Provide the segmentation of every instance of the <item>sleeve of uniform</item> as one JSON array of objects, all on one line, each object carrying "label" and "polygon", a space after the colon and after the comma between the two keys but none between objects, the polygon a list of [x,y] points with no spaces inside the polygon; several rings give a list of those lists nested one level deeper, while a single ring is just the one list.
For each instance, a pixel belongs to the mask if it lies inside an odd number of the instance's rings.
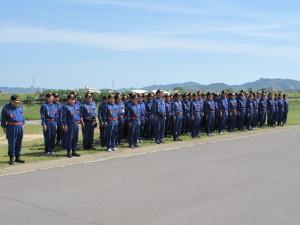
[{"label": "sleeve of uniform", "polygon": [[6,107],[3,107],[2,111],[1,112],[1,126],[4,128],[8,127],[7,126],[6,121],[7,123],[7,118]]},{"label": "sleeve of uniform", "polygon": [[101,111],[102,111],[101,115],[102,113],[102,118],[103,122],[106,122],[107,120],[107,109],[108,111],[107,107],[109,106],[105,105],[104,106]]},{"label": "sleeve of uniform", "polygon": [[41,121],[41,125],[45,126],[43,125],[45,125],[46,109],[45,105],[43,105],[45,104],[41,105],[40,110]]},{"label": "sleeve of uniform", "polygon": [[67,107],[65,106],[62,107],[62,111],[61,116],[62,114],[61,119],[62,125],[65,126],[67,125]]}]

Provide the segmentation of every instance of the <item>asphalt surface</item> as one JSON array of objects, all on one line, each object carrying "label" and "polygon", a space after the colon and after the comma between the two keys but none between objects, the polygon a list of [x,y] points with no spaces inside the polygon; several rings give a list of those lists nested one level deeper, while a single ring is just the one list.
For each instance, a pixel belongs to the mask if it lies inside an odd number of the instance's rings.
[{"label": "asphalt surface", "polygon": [[250,137],[196,145],[191,147],[99,162],[10,176],[0,177],[0,225],[88,225],[92,224],[111,225],[300,225],[300,130],[296,129]]}]

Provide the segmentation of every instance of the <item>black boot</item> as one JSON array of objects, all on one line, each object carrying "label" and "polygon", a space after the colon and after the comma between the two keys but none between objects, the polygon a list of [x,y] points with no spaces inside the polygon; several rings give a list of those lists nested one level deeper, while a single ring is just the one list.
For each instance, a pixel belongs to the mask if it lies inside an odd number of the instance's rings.
[{"label": "black boot", "polygon": [[14,162],[14,157],[10,157],[9,164],[10,165],[14,165],[15,161]]},{"label": "black boot", "polygon": [[72,158],[72,155],[69,150],[67,153],[67,158]]},{"label": "black boot", "polygon": [[16,158],[15,162],[18,163],[25,163],[25,161],[20,159],[20,157],[16,157]]}]

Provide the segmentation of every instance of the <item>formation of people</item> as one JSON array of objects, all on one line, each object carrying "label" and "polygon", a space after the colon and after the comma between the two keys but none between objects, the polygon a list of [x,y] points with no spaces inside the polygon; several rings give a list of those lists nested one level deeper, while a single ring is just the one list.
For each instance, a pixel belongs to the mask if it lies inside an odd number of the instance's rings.
[{"label": "formation of people", "polygon": [[[246,92],[242,90],[238,93],[228,93],[222,90],[221,94],[207,93],[164,94],[160,89],[156,93],[142,94],[111,94],[104,97],[97,110],[97,106],[93,99],[93,93],[86,92],[84,101],[80,102],[77,93],[71,92],[61,103],[59,93],[46,93],[46,102],[40,107],[41,123],[44,136],[45,154],[50,155],[54,154],[55,148],[60,145],[65,149],[69,158],[79,157],[78,139],[80,127],[82,131],[84,149],[96,149],[94,145],[94,129],[99,126],[100,132],[100,144],[109,152],[118,150],[118,146],[126,142],[131,149],[139,147],[143,140],[152,140],[157,144],[163,144],[165,137],[173,137],[173,141],[182,141],[181,135],[189,135],[193,138],[200,138],[200,133],[205,133],[209,136],[220,133],[248,130],[264,127],[266,125],[270,127],[283,126],[287,123],[289,105],[287,95],[279,93],[270,93],[266,96],[266,92]],[[1,115],[1,124],[8,140],[8,148],[9,164],[24,163],[20,156],[25,122],[23,109],[20,105],[20,98],[16,95],[12,95],[9,103],[3,109]]]}]

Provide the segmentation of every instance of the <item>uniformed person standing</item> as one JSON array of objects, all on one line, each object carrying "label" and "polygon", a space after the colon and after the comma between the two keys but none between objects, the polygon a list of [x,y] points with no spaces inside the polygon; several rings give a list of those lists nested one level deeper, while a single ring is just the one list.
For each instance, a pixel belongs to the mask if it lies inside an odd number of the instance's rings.
[{"label": "uniformed person standing", "polygon": [[192,138],[199,138],[200,136],[200,130],[201,118],[201,114],[203,110],[203,105],[201,105],[200,100],[199,102],[198,95],[195,93],[192,95],[193,99],[190,104],[190,112],[192,124],[192,132],[191,134]]},{"label": "uniformed person standing", "polygon": [[220,118],[219,121],[219,130],[220,134],[224,134],[225,129],[226,131],[228,116],[228,100],[226,95],[226,91],[223,90],[221,94],[221,96],[218,102],[219,114]]},{"label": "uniformed person standing", "polygon": [[56,106],[58,111],[57,124],[56,142],[56,146],[60,146],[62,141],[63,131],[62,125],[61,122],[62,108],[62,104],[60,102],[60,95],[57,93],[52,94],[54,95],[54,103]]},{"label": "uniformed person standing", "polygon": [[273,94],[271,93],[268,94],[267,103],[267,125],[271,127],[272,126],[274,126],[273,121],[274,116],[275,112],[275,107],[273,98]]},{"label": "uniformed person standing", "polygon": [[97,149],[93,146],[94,142],[94,130],[97,126],[96,117],[96,104],[93,100],[93,96],[92,93],[88,92],[85,95],[85,100],[81,105],[81,121],[82,125],[83,145],[84,149],[88,150],[90,149],[94,150]]},{"label": "uniformed person standing", "polygon": [[154,134],[155,138],[155,142],[158,144],[164,143],[164,138],[165,128],[166,110],[165,102],[163,98],[163,92],[160,90],[159,89],[156,93],[156,97],[153,102],[152,111],[155,117],[155,132]]},{"label": "uniformed person standing", "polygon": [[100,134],[100,143],[102,147],[105,147],[106,145],[106,130],[104,116],[106,106],[108,103],[107,96],[103,96],[102,101],[99,106],[98,109],[98,118],[100,125],[99,124]]},{"label": "uniformed person standing", "polygon": [[229,113],[228,120],[228,131],[231,132],[235,131],[236,127],[237,110],[237,102],[235,97],[235,93],[229,93],[228,106]]},{"label": "uniformed person standing", "polygon": [[115,99],[113,95],[109,95],[108,98],[108,104],[105,105],[103,116],[103,121],[105,121],[105,124],[104,124],[106,128],[105,132],[106,138],[106,144],[107,150],[108,152],[115,151],[117,150],[116,145],[116,141],[118,133],[118,119],[119,111],[117,106],[115,103]]},{"label": "uniformed person standing", "polygon": [[245,121],[246,115],[246,100],[245,95],[243,89],[239,94],[239,96],[237,100],[237,121],[238,129],[242,131],[243,130],[244,130]]},{"label": "uniformed person standing", "polygon": [[253,129],[252,127],[255,111],[254,113],[255,109],[253,98],[253,94],[250,94],[247,100],[246,109],[246,126],[248,130],[252,130]]},{"label": "uniformed person standing", "polygon": [[17,95],[12,95],[10,99],[10,103],[9,103],[3,107],[1,114],[1,125],[8,141],[8,148],[9,164],[13,166],[14,162],[20,163],[24,163],[25,161],[20,158],[21,153],[22,143],[24,128],[25,121],[23,108],[20,105],[20,97]]},{"label": "uniformed person standing", "polygon": [[43,130],[45,149],[45,154],[50,155],[54,154],[55,146],[55,141],[57,132],[57,128],[59,115],[57,104],[54,104],[54,95],[51,93],[47,93],[46,96],[46,101],[43,105],[42,104],[40,109],[41,123]]},{"label": "uniformed person standing", "polygon": [[165,136],[172,134],[172,129],[171,131],[172,123],[171,108],[171,104],[170,95],[166,94],[165,97],[166,112],[166,116],[165,131]]},{"label": "uniformed person standing", "polygon": [[190,103],[188,94],[185,94],[181,97],[183,97],[182,101],[183,111],[183,117],[182,128],[182,132],[183,134],[187,134],[188,133],[190,129],[189,124],[190,126]]},{"label": "uniformed person standing", "polygon": [[62,123],[65,134],[65,147],[67,151],[67,155],[68,159],[73,157],[71,156],[78,157],[81,155],[76,152],[77,150],[78,137],[79,131],[79,127],[81,123],[80,112],[80,105],[76,104],[75,95],[71,93],[67,97],[67,104],[63,106],[62,111],[63,111],[62,116]]},{"label": "uniformed person standing", "polygon": [[262,92],[259,102],[259,125],[261,128],[264,127],[266,121],[267,107],[265,92]]},{"label": "uniformed person standing", "polygon": [[285,108],[284,107],[284,103],[281,93],[279,93],[278,96],[278,118],[277,122],[278,126],[283,126],[283,118],[285,111],[284,113]]},{"label": "uniformed person standing", "polygon": [[138,99],[138,104],[140,108],[140,130],[138,140],[138,142],[142,142],[143,137],[144,139],[145,125],[146,109],[145,103],[144,100],[144,94],[140,95],[138,95],[139,101]]},{"label": "uniformed person standing", "polygon": [[283,94],[284,109],[283,120],[283,125],[286,125],[287,124],[287,120],[289,109],[288,95],[287,94]]},{"label": "uniformed person standing", "polygon": [[129,147],[135,149],[133,148],[139,147],[138,143],[138,139],[140,135],[140,130],[142,114],[142,109],[140,104],[139,103],[139,99],[138,95],[134,94],[132,97],[131,104],[128,105],[126,112],[128,120],[128,125],[129,129],[128,136],[128,141]]},{"label": "uniformed person standing", "polygon": [[146,118],[145,125],[145,138],[148,139],[152,139],[154,136],[154,115],[152,111],[153,101],[154,96],[153,95],[152,93],[149,93],[147,97],[147,100],[145,106],[146,111],[146,115],[145,120]]},{"label": "uniformed person standing", "polygon": [[182,102],[178,93],[175,93],[174,95],[174,99],[171,105],[171,112],[173,120],[173,137],[174,141],[183,141],[180,138],[182,126],[183,114],[183,109]]},{"label": "uniformed person standing", "polygon": [[118,94],[116,94],[115,98],[115,102],[118,108],[118,130],[117,145],[120,145],[122,141],[124,138],[124,134],[125,116],[125,105],[123,101],[122,100],[121,96]]},{"label": "uniformed person standing", "polygon": [[206,121],[206,127],[207,135],[210,136],[212,135],[214,131],[215,113],[215,108],[216,110],[214,99],[213,101],[212,95],[209,91],[207,94],[207,98],[205,102],[204,103],[204,109]]}]

